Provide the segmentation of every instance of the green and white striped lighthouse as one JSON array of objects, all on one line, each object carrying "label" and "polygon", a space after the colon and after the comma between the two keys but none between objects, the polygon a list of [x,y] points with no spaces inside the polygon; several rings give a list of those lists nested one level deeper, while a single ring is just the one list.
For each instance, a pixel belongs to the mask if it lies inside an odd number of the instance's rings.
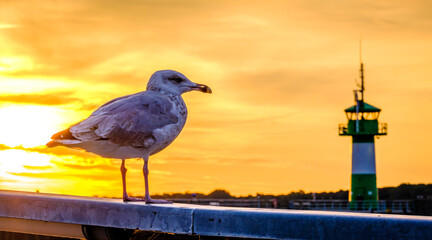
[{"label": "green and white striped lighthouse", "polygon": [[350,209],[355,210],[367,210],[376,209],[378,201],[378,195],[376,171],[375,146],[375,136],[387,135],[387,123],[378,123],[378,118],[381,111],[382,110],[369,104],[364,101],[364,86],[363,63],[360,64],[360,74],[361,82],[359,90],[354,90],[355,100],[355,105],[345,109],[348,123],[339,125],[339,136],[352,136],[352,164],[351,189],[349,197],[350,205]]}]

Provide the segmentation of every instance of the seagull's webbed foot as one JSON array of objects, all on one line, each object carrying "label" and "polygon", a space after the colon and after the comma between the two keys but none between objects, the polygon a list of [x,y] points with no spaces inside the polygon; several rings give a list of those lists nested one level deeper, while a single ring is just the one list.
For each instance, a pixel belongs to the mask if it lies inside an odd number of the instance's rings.
[{"label": "seagull's webbed foot", "polygon": [[145,203],[148,204],[172,204],[173,202],[168,200],[156,199],[152,199],[149,197],[147,198],[145,198]]},{"label": "seagull's webbed foot", "polygon": [[145,201],[145,199],[143,198],[138,198],[126,196],[123,196],[123,202],[134,201]]},{"label": "seagull's webbed foot", "polygon": [[168,200],[156,199],[151,199],[150,197],[138,198],[126,196],[123,196],[123,202],[130,202],[134,201],[141,202],[145,202],[147,204],[172,204],[173,202]]}]

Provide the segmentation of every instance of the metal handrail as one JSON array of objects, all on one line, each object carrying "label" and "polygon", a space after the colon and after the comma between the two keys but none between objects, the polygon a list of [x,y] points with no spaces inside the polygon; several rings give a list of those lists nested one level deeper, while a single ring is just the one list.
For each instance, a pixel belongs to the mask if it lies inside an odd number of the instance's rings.
[{"label": "metal handrail", "polygon": [[290,207],[294,209],[313,210],[319,210],[342,211],[365,211],[386,212],[409,213],[414,211],[414,202],[411,200],[368,200],[358,201],[338,200],[312,200],[307,199],[303,200],[292,200],[290,203]]}]

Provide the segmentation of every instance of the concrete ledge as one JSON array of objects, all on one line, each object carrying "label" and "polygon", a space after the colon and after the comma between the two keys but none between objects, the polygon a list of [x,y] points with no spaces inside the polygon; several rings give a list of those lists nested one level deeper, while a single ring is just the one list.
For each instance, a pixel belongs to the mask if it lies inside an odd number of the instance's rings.
[{"label": "concrete ledge", "polygon": [[0,191],[0,217],[20,218],[22,219],[74,224],[133,229],[188,234],[192,234],[192,214],[195,208],[187,205],[146,205],[143,203],[125,203],[121,200],[49,194],[8,191]]},{"label": "concrete ledge", "polygon": [[205,209],[201,209],[195,212],[194,225],[195,234],[201,235],[222,236],[281,239],[329,239],[336,240],[357,239],[361,240],[368,239],[432,239],[432,217],[421,217],[398,215],[386,215],[378,214],[317,211],[285,210],[263,210],[253,209],[249,210],[237,209],[227,209],[221,210]]},{"label": "concrete ledge", "polygon": [[86,225],[154,231],[193,235],[257,238],[266,239],[406,239],[432,239],[432,217],[337,212],[319,211],[284,210],[235,208],[203,206],[182,204],[160,205],[146,205],[142,203],[124,203],[120,200],[48,194],[8,191],[0,191],[0,217],[41,221],[57,223]]}]

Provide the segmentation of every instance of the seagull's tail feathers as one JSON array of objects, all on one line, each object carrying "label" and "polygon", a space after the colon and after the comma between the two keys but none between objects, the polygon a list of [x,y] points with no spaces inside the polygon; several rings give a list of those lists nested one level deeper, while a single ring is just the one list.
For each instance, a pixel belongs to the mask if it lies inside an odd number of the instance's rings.
[{"label": "seagull's tail feathers", "polygon": [[61,144],[57,141],[57,140],[53,140],[47,143],[46,144],[47,147],[54,147],[63,145]]},{"label": "seagull's tail feathers", "polygon": [[73,147],[79,144],[82,144],[83,142],[79,140],[64,139],[54,139],[46,144],[47,147],[53,147],[60,146]]},{"label": "seagull's tail feathers", "polygon": [[74,137],[70,131],[70,128],[67,129],[62,131],[61,131],[55,134],[50,138],[54,139],[46,144],[47,147],[66,146],[70,146],[82,143],[82,141]]}]

